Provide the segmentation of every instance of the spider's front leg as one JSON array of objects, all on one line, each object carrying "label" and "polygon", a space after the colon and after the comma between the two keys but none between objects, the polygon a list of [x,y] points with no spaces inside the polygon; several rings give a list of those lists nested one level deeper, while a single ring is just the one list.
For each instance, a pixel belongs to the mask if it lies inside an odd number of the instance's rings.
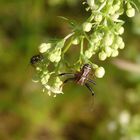
[{"label": "spider's front leg", "polygon": [[85,86],[89,89],[92,94],[93,97],[94,93],[94,92],[90,85],[87,83],[85,83]]},{"label": "spider's front leg", "polygon": [[58,74],[58,76],[74,76],[74,74],[72,73],[62,73]]},{"label": "spider's front leg", "polygon": [[64,81],[61,86],[61,87],[65,84],[70,81],[74,81],[75,79],[75,77],[71,77],[73,78],[69,78]]}]

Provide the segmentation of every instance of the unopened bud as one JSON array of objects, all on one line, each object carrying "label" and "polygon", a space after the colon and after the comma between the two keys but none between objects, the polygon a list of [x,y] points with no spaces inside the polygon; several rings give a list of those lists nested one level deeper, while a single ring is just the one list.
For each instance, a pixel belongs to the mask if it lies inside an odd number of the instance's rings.
[{"label": "unopened bud", "polygon": [[123,41],[119,46],[120,49],[124,49],[125,45]]},{"label": "unopened bud", "polygon": [[135,9],[133,8],[129,8],[128,10],[127,8],[126,14],[128,17],[132,17],[135,16]]},{"label": "unopened bud", "polygon": [[106,53],[103,51],[99,53],[99,60],[104,61],[107,57]]},{"label": "unopened bud", "polygon": [[84,22],[86,23],[83,23],[83,31],[88,32],[90,31],[92,27],[92,23],[88,22]]},{"label": "unopened bud", "polygon": [[105,72],[104,68],[102,67],[98,67],[95,71],[95,76],[98,78],[102,78],[104,76]]},{"label": "unopened bud", "polygon": [[124,33],[124,28],[122,27],[120,27],[118,31],[118,32],[120,35]]},{"label": "unopened bud", "polygon": [[96,16],[95,14],[94,20],[97,22],[101,22],[103,17],[102,16],[101,14],[97,14]]},{"label": "unopened bud", "polygon": [[80,42],[79,37],[78,39],[77,37],[73,39],[72,42],[73,45],[78,45]]},{"label": "unopened bud", "polygon": [[119,53],[118,50],[113,50],[111,56],[114,57],[118,56]]},{"label": "unopened bud", "polygon": [[39,47],[39,51],[40,53],[44,53],[51,48],[51,43],[42,43]]}]

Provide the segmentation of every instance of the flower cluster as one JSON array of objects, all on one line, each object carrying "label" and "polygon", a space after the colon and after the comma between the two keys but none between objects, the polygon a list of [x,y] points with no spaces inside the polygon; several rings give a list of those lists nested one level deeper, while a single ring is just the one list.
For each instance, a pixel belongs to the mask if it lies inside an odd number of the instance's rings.
[{"label": "flower cluster", "polygon": [[[41,83],[43,87],[43,91],[47,90],[49,95],[54,92],[54,98],[58,94],[62,93],[62,82],[57,75],[61,72],[64,66],[65,54],[71,46],[77,45],[79,48],[79,56],[77,61],[73,64],[68,64],[74,67],[75,65],[76,70],[86,63],[90,63],[94,71],[94,75],[98,78],[102,78],[105,73],[105,69],[101,66],[99,66],[92,61],[92,57],[96,54],[98,54],[98,60],[103,61],[110,57],[115,57],[119,55],[119,49],[123,49],[125,46],[124,42],[121,36],[124,32],[124,26],[123,28],[124,21],[120,20],[120,16],[124,13],[124,5],[126,8],[126,15],[129,17],[133,17],[135,14],[135,9],[132,7],[136,5],[129,0],[101,0],[97,1],[93,0],[88,0],[82,4],[87,4],[86,10],[91,12],[90,17],[80,25],[74,23],[70,20],[66,18],[62,17],[61,18],[67,21],[72,27],[72,33],[68,34],[67,36],[60,40],[49,41],[48,43],[42,43],[39,47],[39,52],[44,56],[44,60],[41,63],[43,63],[36,68],[38,79]],[[87,45],[85,48],[85,43]]]},{"label": "flower cluster", "polygon": [[97,2],[93,0],[87,0],[87,4],[90,6],[86,9],[89,10],[91,10],[91,14],[92,13],[88,20],[84,23],[83,24],[83,31],[86,32],[91,32],[90,35],[86,36],[86,37],[89,42],[88,48],[85,52],[85,56],[89,59],[95,54],[98,53],[99,60],[103,61],[109,57],[114,57],[118,56],[119,52],[119,49],[123,49],[125,46],[124,42],[121,36],[124,32],[124,29],[122,25],[124,24],[124,21],[120,20],[119,18],[124,12],[124,5],[127,4],[127,8],[126,13],[128,17],[133,17],[135,14],[135,10],[130,3],[131,2],[125,1],[125,2],[121,0],[112,1],[106,0],[100,0]]}]

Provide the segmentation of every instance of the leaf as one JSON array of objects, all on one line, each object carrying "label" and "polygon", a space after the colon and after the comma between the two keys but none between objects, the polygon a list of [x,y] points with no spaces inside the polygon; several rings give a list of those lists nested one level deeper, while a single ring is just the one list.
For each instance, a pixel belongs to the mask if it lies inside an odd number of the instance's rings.
[{"label": "leaf", "polygon": [[70,28],[75,28],[77,26],[76,22],[67,18],[62,16],[57,16],[60,18],[66,21],[67,21],[67,23],[72,27]]}]

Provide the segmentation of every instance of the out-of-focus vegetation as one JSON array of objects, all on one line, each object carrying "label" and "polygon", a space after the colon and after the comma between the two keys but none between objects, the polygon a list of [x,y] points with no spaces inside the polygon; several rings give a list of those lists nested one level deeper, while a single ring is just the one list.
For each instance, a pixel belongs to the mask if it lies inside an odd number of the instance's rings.
[{"label": "out-of-focus vegetation", "polygon": [[[130,20],[125,16],[121,17],[126,21],[124,38],[126,45],[125,49],[118,56],[119,60],[113,59],[109,59],[101,64],[106,68],[106,74],[104,78],[97,80],[95,80],[97,84],[94,88],[95,93],[93,105],[93,98],[89,92],[85,87],[78,86],[73,83],[66,84],[64,90],[64,95],[57,96],[57,98],[49,97],[47,93],[43,93],[39,85],[32,82],[32,78],[34,74],[34,70],[29,63],[30,57],[37,53],[39,44],[48,40],[49,38],[64,37],[69,31],[68,25],[56,16],[63,16],[68,17],[77,21],[80,23],[86,18],[88,13],[85,13],[84,6],[82,6],[81,1],[75,0],[23,0],[1,0],[0,5],[0,85],[0,139],[3,140],[100,140],[104,139],[111,140],[140,140],[140,110],[139,106],[140,102],[140,33],[140,13]],[[77,48],[72,47],[67,56],[68,59],[72,57],[73,53]],[[136,5],[140,8],[140,3]]]}]

